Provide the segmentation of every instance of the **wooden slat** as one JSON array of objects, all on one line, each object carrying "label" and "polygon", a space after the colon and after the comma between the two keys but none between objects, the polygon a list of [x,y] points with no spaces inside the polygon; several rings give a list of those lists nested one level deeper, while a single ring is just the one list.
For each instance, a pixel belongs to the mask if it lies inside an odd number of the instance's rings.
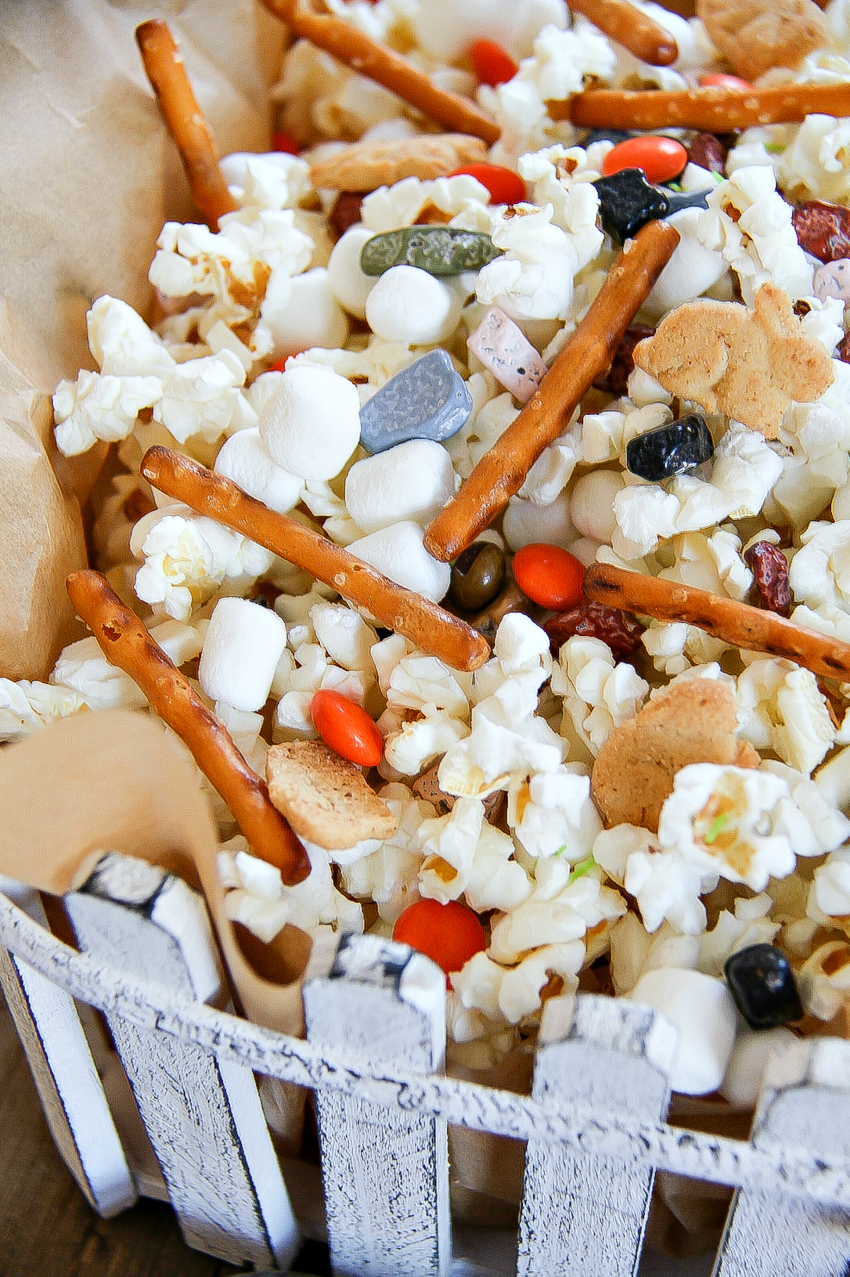
[{"label": "wooden slat", "polygon": [[[713,1277],[845,1277],[850,1268],[850,1212],[826,1207],[794,1195],[749,1188],[735,1194]],[[850,1156],[850,1042],[827,1038],[799,1039],[776,1052],[769,1064],[754,1123],[752,1142],[765,1151],[795,1145],[808,1147],[828,1165],[834,1158]]]},{"label": "wooden slat", "polygon": [[[60,1155],[93,1209],[106,1219],[133,1205],[138,1196],[74,1002],[68,993],[4,950],[0,950],[0,981],[39,1094],[46,1119]],[[47,923],[37,892],[5,882],[6,890],[13,891],[20,907],[44,927]]]},{"label": "wooden slat", "polygon": [[[402,1108],[392,1108],[322,1090],[316,1094],[329,1239],[334,1273],[339,1277],[445,1277],[450,1263],[447,1132],[446,1123]],[[306,984],[304,998],[308,1042],[339,1053],[350,1062],[372,1069],[396,1062],[421,1075],[442,1070],[445,1047],[445,977],[433,963],[403,946],[369,936],[342,938],[329,976]]]},{"label": "wooden slat", "polygon": [[[109,1014],[108,1022],[188,1245],[234,1263],[249,1261],[260,1267],[288,1263],[297,1248],[298,1235],[250,1069]],[[114,854],[102,859],[85,887],[65,899],[81,948],[108,968],[156,982],[166,1005],[171,996],[209,1001],[220,996],[220,980],[212,937],[202,900],[183,881],[141,861]]]},{"label": "wooden slat", "polygon": [[[626,1277],[637,1272],[655,1172],[634,1162],[628,1145],[613,1136],[604,1155],[576,1157],[574,1153],[531,1139],[526,1155],[517,1270],[519,1277]],[[560,1107],[591,1105],[600,1114],[628,1113],[650,1121],[664,1118],[669,1101],[669,1076],[679,1035],[669,1022],[648,1008],[622,1000],[589,995],[551,999],[545,1006],[535,1064],[532,1096],[542,1104]]]}]

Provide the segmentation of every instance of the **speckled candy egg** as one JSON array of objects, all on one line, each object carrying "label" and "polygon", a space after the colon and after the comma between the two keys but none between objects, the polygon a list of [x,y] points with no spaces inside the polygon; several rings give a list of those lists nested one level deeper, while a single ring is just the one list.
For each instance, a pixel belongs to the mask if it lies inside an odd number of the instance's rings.
[{"label": "speckled candy egg", "polygon": [[816,271],[814,277],[814,292],[816,297],[822,301],[828,298],[837,298],[845,301],[850,300],[850,258],[843,258],[823,264]]}]

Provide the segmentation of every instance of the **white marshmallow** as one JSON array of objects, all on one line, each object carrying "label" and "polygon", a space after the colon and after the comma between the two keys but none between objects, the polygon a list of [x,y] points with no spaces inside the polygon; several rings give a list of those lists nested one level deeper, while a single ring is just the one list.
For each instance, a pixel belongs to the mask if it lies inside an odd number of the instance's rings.
[{"label": "white marshmallow", "polygon": [[425,550],[423,543],[423,529],[411,520],[390,525],[349,544],[348,551],[372,566],[398,584],[420,594],[434,602],[439,602],[448,590],[450,582],[450,566],[435,559]]},{"label": "white marshmallow", "polygon": [[581,535],[601,543],[610,544],[617,525],[613,509],[614,496],[626,485],[622,474],[612,470],[598,469],[589,472],[578,479],[574,486],[570,502],[570,516],[575,527]]},{"label": "white marshmallow", "polygon": [[644,308],[649,315],[660,317],[681,304],[692,301],[714,285],[729,269],[721,253],[705,247],[697,238],[697,226],[703,210],[696,208],[685,208],[665,219],[679,231],[681,237],[670,259],[657,280],[644,304]]},{"label": "white marshmallow", "polygon": [[254,427],[239,431],[228,439],[222,447],[216,459],[214,468],[216,472],[230,479],[249,495],[277,512],[284,513],[290,510],[297,504],[303,483],[301,479],[278,466],[271,458],[263,445],[258,428]]},{"label": "white marshmallow", "polygon": [[511,498],[503,518],[503,532],[510,549],[515,552],[527,544],[538,543],[550,544],[566,549],[577,537],[570,515],[570,502],[565,490],[556,499],[547,505],[539,505],[531,501],[518,497]]},{"label": "white marshmallow", "polygon": [[329,285],[338,302],[351,314],[362,320],[366,318],[366,300],[377,279],[365,274],[360,268],[360,254],[364,244],[374,236],[374,232],[359,224],[349,228],[334,246],[327,267]]},{"label": "white marshmallow", "polygon": [[285,470],[306,479],[323,481],[333,478],[341,470],[360,440],[359,393],[354,385],[331,369],[311,366],[298,366],[285,371],[259,412],[259,431],[263,444],[274,461]]},{"label": "white marshmallow", "polygon": [[720,1092],[731,1104],[741,1108],[754,1108],[757,1102],[768,1060],[773,1051],[797,1040],[792,1032],[783,1026],[764,1031],[741,1031],[736,1042]]},{"label": "white marshmallow", "polygon": [[271,331],[273,340],[273,358],[277,359],[315,347],[334,349],[344,346],[349,332],[348,321],[330,286],[328,272],[325,267],[316,267],[301,274],[290,277],[282,269],[274,271],[269,280],[262,308],[262,318]]},{"label": "white marshmallow", "polygon": [[412,345],[432,344],[443,339],[456,326],[461,307],[459,295],[446,284],[423,270],[406,265],[399,265],[387,271],[377,279],[366,300],[365,307],[366,318],[373,332],[386,340],[400,341]]},{"label": "white marshmallow", "polygon": [[348,472],[345,485],[345,502],[350,516],[363,532],[370,533],[394,523],[407,520],[426,525],[454,494],[454,472],[448,452],[441,444],[431,440],[414,439],[356,462]]},{"label": "white marshmallow", "polygon": [[575,557],[586,567],[595,562],[600,543],[590,538],[582,537],[570,544],[569,551]]},{"label": "white marshmallow", "polygon": [[721,1086],[734,1045],[737,1025],[737,1014],[731,995],[723,981],[694,970],[666,967],[649,971],[643,975],[629,995],[629,1000],[651,1006],[667,1017],[679,1029],[679,1046],[671,1076],[672,1089],[684,1094],[699,1095],[711,1093]]},{"label": "white marshmallow", "polygon": [[226,597],[218,601],[211,615],[199,664],[199,682],[206,695],[215,701],[223,701],[241,711],[256,711],[263,707],[269,694],[274,673],[286,644],[286,626],[279,616],[272,610],[238,597]]}]

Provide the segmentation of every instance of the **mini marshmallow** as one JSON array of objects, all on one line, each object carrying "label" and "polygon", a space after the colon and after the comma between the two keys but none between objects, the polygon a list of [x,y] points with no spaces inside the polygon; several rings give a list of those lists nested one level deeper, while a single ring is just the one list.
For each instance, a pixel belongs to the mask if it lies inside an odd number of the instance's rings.
[{"label": "mini marshmallow", "polygon": [[206,695],[214,701],[223,701],[241,711],[256,711],[263,707],[269,694],[276,668],[286,644],[286,625],[275,612],[248,600],[235,597],[219,599],[211,615],[199,664],[199,682]]},{"label": "mini marshmallow", "polygon": [[620,472],[604,469],[595,469],[580,477],[574,485],[570,503],[570,516],[575,527],[581,535],[601,543],[610,544],[617,525],[613,509],[614,496],[626,485]]},{"label": "mini marshmallow", "polygon": [[547,505],[539,505],[534,502],[518,497],[511,498],[503,518],[503,532],[510,549],[515,552],[527,544],[542,543],[558,546],[566,549],[576,538],[576,532],[570,516],[570,499],[564,490],[556,499]]},{"label": "mini marshmallow", "polygon": [[734,1047],[738,1016],[731,995],[723,981],[694,970],[666,967],[649,971],[643,975],[629,995],[630,1000],[652,1007],[667,1017],[680,1032],[679,1046],[670,1080],[672,1089],[681,1093],[695,1095],[710,1094],[721,1085]]},{"label": "mini marshmallow", "polygon": [[327,481],[338,474],[358,444],[360,436],[359,395],[354,385],[331,369],[304,365],[286,370],[260,410],[259,431],[263,444],[275,463],[291,473],[309,480]]},{"label": "mini marshmallow", "polygon": [[359,224],[349,228],[334,246],[327,267],[329,286],[337,300],[349,313],[361,320],[366,319],[366,300],[376,281],[374,277],[367,276],[360,268],[360,254],[364,244],[374,236],[374,232]]},{"label": "mini marshmallow", "polygon": [[245,492],[277,512],[284,513],[290,510],[297,504],[303,484],[301,479],[276,465],[263,445],[258,428],[254,427],[239,431],[228,439],[222,447],[215,461],[214,470],[235,483]]},{"label": "mini marshmallow", "polygon": [[694,207],[682,209],[665,220],[679,231],[680,241],[644,303],[644,308],[649,315],[660,317],[681,304],[692,301],[714,285],[729,270],[726,261],[721,253],[704,246],[697,237],[702,209]]},{"label": "mini marshmallow", "polygon": [[735,1107],[749,1109],[756,1105],[769,1059],[774,1050],[780,1050],[797,1040],[794,1034],[784,1026],[768,1030],[756,1031],[741,1030],[732,1053],[720,1093]]},{"label": "mini marshmallow", "polygon": [[411,521],[402,521],[381,529],[349,544],[349,552],[378,570],[398,584],[420,594],[434,602],[439,602],[448,591],[451,572],[450,565],[434,559],[425,549],[423,543],[423,528]]},{"label": "mini marshmallow", "polygon": [[343,347],[348,337],[348,321],[330,286],[328,271],[325,267],[317,267],[290,278],[282,269],[274,271],[270,277],[262,307],[262,319],[270,329],[273,340],[273,358],[277,359],[315,347],[334,349]]},{"label": "mini marshmallow", "polygon": [[439,442],[423,439],[414,439],[356,462],[348,472],[345,485],[345,502],[350,516],[363,532],[370,533],[396,522],[411,520],[425,526],[454,494],[454,472],[448,452]]},{"label": "mini marshmallow", "polygon": [[400,265],[391,268],[377,279],[365,302],[366,319],[375,334],[387,340],[404,342],[410,345],[428,345],[439,341],[455,328],[461,307],[460,297],[447,284],[421,269],[406,265]]}]

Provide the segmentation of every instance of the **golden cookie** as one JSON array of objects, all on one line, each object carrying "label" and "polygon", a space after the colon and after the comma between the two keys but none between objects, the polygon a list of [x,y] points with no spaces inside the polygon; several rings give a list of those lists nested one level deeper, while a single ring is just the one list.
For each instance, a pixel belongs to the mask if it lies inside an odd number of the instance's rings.
[{"label": "golden cookie", "polygon": [[736,73],[750,81],[754,81],[772,67],[796,68],[805,56],[815,49],[829,45],[830,39],[826,21],[819,7],[811,0],[696,0],[696,14],[704,23],[713,42],[733,66]]},{"label": "golden cookie", "polygon": [[368,192],[412,176],[424,180],[448,175],[460,166],[487,160],[486,144],[478,137],[457,133],[447,133],[392,140],[353,143],[338,150],[311,167],[311,182],[316,189]]},{"label": "golden cookie", "polygon": [[297,835],[328,849],[346,849],[365,839],[390,837],[396,830],[396,821],[389,808],[371,789],[359,768],[333,751],[322,741],[294,741],[273,746],[267,753],[266,768],[270,801],[286,818]]},{"label": "golden cookie", "polygon": [[656,832],[662,804],[672,791],[675,773],[689,764],[700,763],[756,767],[760,759],[751,745],[736,738],[737,720],[733,690],[728,684],[706,679],[695,679],[676,684],[647,704],[635,717],[613,731],[600,749],[592,771],[591,794],[607,827],[627,822]]},{"label": "golden cookie", "polygon": [[634,363],[655,378],[671,394],[697,402],[709,412],[722,412],[772,439],[777,438],[783,414],[791,402],[812,402],[821,396],[833,380],[832,360],[821,342],[805,334],[784,290],[768,282],[757,291],[753,311],[738,303],[699,300],[681,305],[666,316],[652,337],[639,343],[634,350]]}]

